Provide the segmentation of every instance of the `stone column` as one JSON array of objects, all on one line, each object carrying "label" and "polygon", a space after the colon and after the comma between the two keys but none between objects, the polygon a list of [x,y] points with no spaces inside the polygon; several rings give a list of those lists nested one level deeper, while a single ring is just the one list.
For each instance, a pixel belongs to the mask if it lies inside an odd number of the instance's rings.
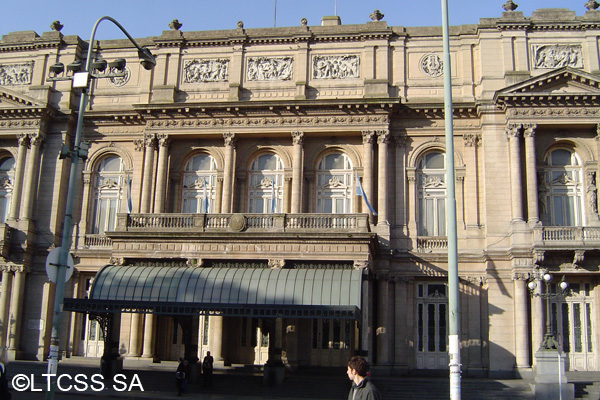
[{"label": "stone column", "polygon": [[537,173],[535,151],[535,133],[537,125],[535,124],[524,124],[524,132],[523,130],[525,145],[526,177],[527,191],[527,202],[528,222],[531,224],[537,224],[539,221],[538,198],[537,179]]},{"label": "stone column", "polygon": [[222,209],[222,213],[232,213],[232,194],[234,174],[234,154],[235,140],[236,138],[234,133],[224,133],[225,151],[224,181],[223,186]]},{"label": "stone column", "polygon": [[137,313],[131,313],[129,345],[127,356],[132,357],[140,357],[140,334],[141,328],[140,330],[141,320],[141,314]]},{"label": "stone column", "polygon": [[[374,131],[364,130],[366,131],[362,131],[363,145],[364,168],[362,186],[366,196],[370,203],[373,201],[373,184],[372,180],[373,172],[373,143],[375,135]],[[374,217],[370,211],[367,208],[365,204],[362,205],[363,212],[369,213],[369,218],[371,223],[374,223]],[[359,197],[356,201],[363,202]]]},{"label": "stone column", "polygon": [[152,181],[154,165],[155,139],[155,135],[146,133],[144,139],[145,151],[145,155],[143,176],[140,213],[149,213],[151,209],[152,195]]},{"label": "stone column", "polygon": [[413,250],[417,248],[417,239],[418,231],[416,215],[417,204],[416,181],[416,169],[413,167],[406,167],[406,171],[408,183],[408,192],[406,208],[408,209],[408,217],[407,221],[408,229],[408,236],[413,242],[412,246]]},{"label": "stone column", "polygon": [[394,186],[396,190],[396,200],[393,208],[394,210],[395,221],[394,225],[400,225],[406,228],[407,222],[406,208],[408,208],[406,164],[405,161],[405,151],[408,138],[405,134],[395,137],[396,150],[395,153],[396,169],[392,174],[394,181]]},{"label": "stone column", "polygon": [[223,316],[212,316],[212,314],[209,318],[209,346],[206,350],[211,352],[212,357],[213,356],[215,361],[220,362],[224,361],[222,353],[223,333]]},{"label": "stone column", "polygon": [[215,198],[215,203],[214,212],[217,213],[221,213],[222,211],[222,206],[223,186],[223,182],[225,180],[221,177],[217,177],[216,181]]},{"label": "stone column", "polygon": [[26,274],[25,270],[23,266],[16,266],[13,288],[13,292],[11,298],[9,323],[8,336],[8,352],[9,360],[15,360],[20,349],[20,336],[22,320],[22,313],[24,297],[24,290]]},{"label": "stone column", "polygon": [[145,317],[144,332],[143,345],[143,349],[142,358],[153,358],[154,356],[153,350],[154,350],[153,346],[154,340],[154,314],[146,314]]},{"label": "stone column", "polygon": [[4,266],[2,269],[2,278],[0,296],[0,346],[6,346],[7,342],[7,329],[9,325],[9,320],[8,316],[11,288],[12,278],[12,274],[9,269]]},{"label": "stone column", "polygon": [[292,183],[291,213],[296,214],[301,212],[302,188],[302,183],[303,157],[302,159],[303,151],[303,146],[304,132],[292,132],[293,146],[293,160]]},{"label": "stone column", "polygon": [[529,273],[513,273],[514,299],[514,313],[516,361],[516,365],[517,369],[530,367],[530,357],[528,305],[528,299],[529,295],[527,287],[527,281],[529,277]]},{"label": "stone column", "polygon": [[377,296],[378,298],[376,334],[377,350],[376,364],[380,366],[385,365],[392,365],[394,358],[394,303],[394,288],[389,276],[379,275],[377,278]]},{"label": "stone column", "polygon": [[27,134],[18,134],[17,136],[19,148],[16,163],[15,178],[13,186],[13,190],[10,210],[8,218],[14,220],[19,218],[23,186],[23,181],[25,169],[25,164],[27,151],[29,142]]},{"label": "stone column", "polygon": [[377,137],[379,154],[378,161],[379,174],[378,185],[378,200],[377,204],[378,220],[378,225],[389,225],[388,214],[388,189],[389,185],[388,166],[388,145],[390,138],[390,134],[388,130],[377,131]]},{"label": "stone column", "polygon": [[477,148],[481,146],[481,134],[470,134],[470,133],[463,136],[465,151],[466,174],[465,179],[465,196],[466,200],[465,205],[465,222],[467,227],[479,227],[480,225],[479,187],[478,166],[478,152]]},{"label": "stone column", "polygon": [[507,124],[506,133],[509,139],[511,187],[512,213],[512,221],[523,221],[522,194],[521,169],[520,144],[519,140],[522,128],[522,124]]},{"label": "stone column", "polygon": [[167,134],[161,133],[157,134],[158,148],[158,155],[157,178],[154,211],[157,213],[165,213],[165,200],[167,185],[168,156],[169,142],[169,138]]},{"label": "stone column", "polygon": [[33,207],[39,174],[40,152],[40,148],[44,139],[43,135],[37,133],[29,135],[31,147],[31,153],[30,157],[27,157],[28,171],[28,176],[26,181],[25,190],[23,194],[24,204],[24,208],[21,213],[23,219],[32,219]]}]

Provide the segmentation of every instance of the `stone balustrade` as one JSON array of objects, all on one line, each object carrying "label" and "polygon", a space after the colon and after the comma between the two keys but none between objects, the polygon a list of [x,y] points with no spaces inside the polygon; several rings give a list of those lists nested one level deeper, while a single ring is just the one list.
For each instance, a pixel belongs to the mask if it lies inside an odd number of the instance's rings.
[{"label": "stone balustrade", "polygon": [[112,246],[112,240],[108,237],[102,234],[86,234],[84,238],[84,248],[88,248],[109,247]]},{"label": "stone balustrade", "polygon": [[550,227],[537,227],[532,230],[533,239],[533,243],[536,248],[547,247],[560,247],[577,245],[578,246],[594,248],[600,246],[600,227],[581,227],[554,226]]},{"label": "stone balustrade", "polygon": [[151,232],[241,232],[245,231],[252,232],[292,232],[296,233],[311,232],[365,233],[369,231],[368,214],[186,214],[171,213],[167,214],[118,214],[115,232],[134,232],[138,231]]},{"label": "stone balustrade", "polygon": [[421,236],[417,238],[417,250],[423,252],[445,250],[448,248],[448,240],[446,236]]}]

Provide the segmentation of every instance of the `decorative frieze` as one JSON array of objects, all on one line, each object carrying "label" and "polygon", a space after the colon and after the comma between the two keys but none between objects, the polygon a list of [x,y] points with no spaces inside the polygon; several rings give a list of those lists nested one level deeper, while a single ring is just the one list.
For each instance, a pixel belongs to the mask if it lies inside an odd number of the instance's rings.
[{"label": "decorative frieze", "polygon": [[358,55],[316,55],[312,57],[313,71],[313,79],[350,79],[359,78],[360,66],[360,59]]},{"label": "decorative frieze", "polygon": [[167,120],[149,120],[146,126],[149,128],[158,128],[162,129],[167,128],[209,128],[213,127],[217,128],[230,127],[276,127],[287,126],[291,127],[304,126],[317,126],[321,125],[332,126],[346,125],[389,124],[389,115],[377,115],[343,116],[317,116],[303,117],[297,116],[283,117],[263,117],[251,118],[247,117],[237,118],[219,118]]},{"label": "decorative frieze", "polygon": [[0,86],[30,85],[32,76],[33,67],[34,63],[29,61],[28,63],[16,64],[0,65]]},{"label": "decorative frieze", "polygon": [[463,277],[464,281],[477,286],[482,287],[487,284],[487,278],[484,276],[467,276]]},{"label": "decorative frieze", "polygon": [[583,64],[582,49],[581,45],[575,44],[564,45],[555,44],[553,45],[534,45],[532,53],[534,58],[534,68],[539,69],[553,69],[567,66],[575,68],[583,68]]},{"label": "decorative frieze", "polygon": [[571,107],[553,108],[540,108],[514,109],[510,110],[510,115],[514,117],[564,117],[579,116],[583,117],[596,116],[600,116],[600,108],[585,107],[569,108]]},{"label": "decorative frieze", "polygon": [[41,121],[38,119],[33,119],[21,120],[11,119],[9,120],[4,120],[0,121],[0,128],[7,128],[11,129],[18,128],[39,128],[41,125]]},{"label": "decorative frieze", "polygon": [[189,60],[184,62],[183,70],[184,82],[187,83],[215,82],[224,82],[228,81],[228,75],[229,59],[203,59],[199,60],[193,59],[195,60]]},{"label": "decorative frieze", "polygon": [[430,53],[432,54],[427,54],[422,57],[419,64],[422,72],[431,77],[438,77],[443,75],[443,60],[436,54]]},{"label": "decorative frieze", "polygon": [[291,80],[293,76],[293,57],[251,57],[248,59],[247,72],[247,81],[266,81]]}]

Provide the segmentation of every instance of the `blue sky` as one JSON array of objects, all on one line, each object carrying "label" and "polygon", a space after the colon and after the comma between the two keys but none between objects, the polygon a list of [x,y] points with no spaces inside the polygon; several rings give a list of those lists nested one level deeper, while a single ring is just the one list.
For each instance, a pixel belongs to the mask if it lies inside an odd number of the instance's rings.
[{"label": "blue sky", "polygon": [[[66,35],[78,35],[85,40],[89,39],[93,24],[100,16],[107,15],[116,19],[136,38],[160,35],[163,30],[168,30],[168,23],[176,17],[183,25],[181,31],[235,29],[237,20],[243,20],[245,28],[257,28],[274,27],[275,0],[169,0],[16,0],[5,6],[0,14],[0,36],[10,32],[34,30],[39,34],[50,30],[49,26],[52,21],[59,20],[64,26],[62,33]],[[307,17],[309,25],[319,25],[322,16],[334,15],[336,9],[344,24],[366,23],[374,9],[379,9],[385,16],[383,20],[392,26],[428,26],[441,25],[440,0],[434,0],[277,0],[277,26],[297,26],[302,17]],[[499,17],[503,11],[502,6],[506,0],[448,0],[450,9],[450,25],[477,24],[480,17]],[[530,16],[532,11],[539,8],[566,8],[575,11],[577,15],[583,15],[585,0],[513,0],[525,16]],[[123,35],[109,22],[105,22],[99,27],[97,39],[120,39]]]}]

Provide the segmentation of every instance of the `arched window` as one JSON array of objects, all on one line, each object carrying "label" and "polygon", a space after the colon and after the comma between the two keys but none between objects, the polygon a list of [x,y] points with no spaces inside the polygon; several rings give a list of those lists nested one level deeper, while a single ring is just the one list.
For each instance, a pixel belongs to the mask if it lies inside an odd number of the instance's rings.
[{"label": "arched window", "polygon": [[249,175],[249,213],[277,213],[282,212],[283,190],[284,183],[283,168],[283,163],[280,157],[274,154],[264,154],[255,158],[251,164]]},{"label": "arched window", "polygon": [[583,184],[581,163],[575,152],[564,148],[560,148],[551,151],[545,156],[543,172],[543,179],[538,185],[540,201],[540,212],[543,224],[553,226],[581,226],[583,222]]},{"label": "arched window", "polygon": [[12,196],[14,179],[14,168],[15,160],[11,157],[7,157],[0,160],[0,222],[5,222],[10,206]]},{"label": "arched window", "polygon": [[352,164],[348,156],[342,153],[332,153],[323,157],[318,164],[316,181],[317,189],[317,213],[348,213],[352,212],[352,191],[353,183]]},{"label": "arched window", "polygon": [[417,178],[418,204],[418,236],[446,236],[446,196],[447,190],[445,168],[445,154],[441,152],[435,151],[424,155],[418,163],[416,174]]},{"label": "arched window", "polygon": [[115,230],[116,225],[116,214],[119,212],[126,212],[126,203],[125,198],[127,194],[126,186],[127,180],[122,161],[120,157],[116,156],[109,156],[100,160],[95,169],[93,179],[93,201],[91,225],[91,234],[103,234],[107,231]]},{"label": "arched window", "polygon": [[207,154],[199,154],[192,157],[186,164],[184,168],[183,177],[182,208],[182,213],[214,213],[216,178],[216,170],[217,168],[215,159],[211,156]]}]

